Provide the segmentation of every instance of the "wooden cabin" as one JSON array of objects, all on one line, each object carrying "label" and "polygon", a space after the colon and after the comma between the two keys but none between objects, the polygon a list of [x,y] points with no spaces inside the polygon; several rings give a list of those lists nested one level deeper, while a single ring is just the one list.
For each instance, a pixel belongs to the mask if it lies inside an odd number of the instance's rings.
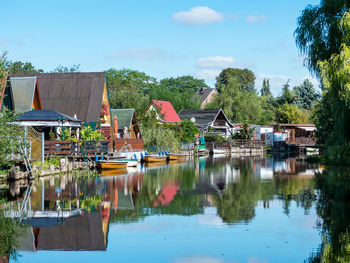
[{"label": "wooden cabin", "polygon": [[146,114],[153,112],[155,113],[157,119],[159,124],[163,124],[178,125],[181,121],[180,117],[178,115],[170,102],[168,101],[152,100],[146,111]]},{"label": "wooden cabin", "polygon": [[10,76],[10,82],[14,79],[27,77],[36,78],[37,87],[40,94],[42,109],[45,110],[53,110],[65,114],[69,116],[73,116],[87,123],[89,122],[91,127],[93,127],[95,123],[111,125],[110,110],[110,105],[108,96],[106,72],[94,72],[92,73],[38,73],[14,74]]},{"label": "wooden cabin", "polygon": [[317,129],[314,124],[280,124],[277,126],[276,124],[275,129],[278,129],[283,132],[287,133],[287,134],[286,144],[297,145],[313,146],[316,144],[316,140],[315,135]]},{"label": "wooden cabin", "polygon": [[133,109],[111,109],[111,113],[112,125],[114,129],[114,117],[117,117],[117,122],[118,128],[119,138],[127,138],[131,139],[142,138],[139,126],[136,119],[135,110]]},{"label": "wooden cabin", "polygon": [[118,134],[113,136],[114,138],[114,149],[117,151],[138,151],[144,149],[144,142],[142,138],[141,132],[137,121],[134,109],[111,109],[111,117],[112,121],[113,131],[114,133],[114,117],[117,117]]},{"label": "wooden cabin", "polygon": [[42,103],[40,93],[38,87],[37,76],[17,77],[12,76],[8,79],[7,83],[1,93],[0,101],[2,110],[5,107],[18,113],[26,112],[32,110],[42,110]]},{"label": "wooden cabin", "polygon": [[225,137],[229,137],[234,129],[234,125],[230,123],[230,122],[224,113],[222,109],[202,109],[200,110],[181,110],[179,113],[181,120],[187,119],[193,121],[200,131],[206,133],[217,134]]}]

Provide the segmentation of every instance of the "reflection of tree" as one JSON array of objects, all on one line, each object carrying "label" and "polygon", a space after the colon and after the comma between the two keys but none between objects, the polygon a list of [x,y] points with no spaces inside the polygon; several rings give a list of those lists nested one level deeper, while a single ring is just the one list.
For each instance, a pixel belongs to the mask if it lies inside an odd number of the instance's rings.
[{"label": "reflection of tree", "polygon": [[0,211],[0,262],[9,262],[9,258],[15,259],[17,258],[17,254],[16,250],[17,246],[16,242],[16,238],[19,234],[20,233],[22,224],[17,220],[12,219],[10,218],[6,218],[3,211]]},{"label": "reflection of tree", "polygon": [[277,194],[279,199],[284,201],[283,206],[285,214],[289,215],[289,209],[292,201],[296,201],[297,205],[305,208],[305,213],[307,213],[312,206],[312,204],[315,198],[314,195],[314,184],[312,179],[305,179],[301,177],[291,176],[275,176],[273,180],[275,189],[275,194]]},{"label": "reflection of tree", "polygon": [[[148,216],[155,215],[174,214],[188,216],[204,212],[201,205],[201,196],[181,192],[184,190],[191,190],[195,185],[195,171],[193,166],[173,166],[165,170],[150,170],[145,177],[144,175],[141,188],[137,195],[134,205],[134,210],[119,210],[111,215],[110,222],[118,222],[125,223],[136,222]],[[162,188],[167,185],[178,185],[180,186],[179,190],[169,204],[165,205],[160,205],[157,201]]]},{"label": "reflection of tree", "polygon": [[278,199],[283,201],[284,212],[288,215],[291,201],[295,201],[297,205],[305,208],[305,214],[310,209],[314,200],[314,186],[313,179],[294,176],[276,176],[271,180],[267,181],[263,181],[258,177],[256,177],[252,168],[252,159],[243,159],[234,164],[240,168],[240,178],[238,183],[227,185],[225,190],[222,195],[215,196],[215,204],[217,207],[218,213],[226,223],[249,222],[255,215],[255,208],[258,201],[263,201],[264,207],[269,207],[269,202],[277,197]]},{"label": "reflection of tree", "polygon": [[[242,162],[240,168],[240,179],[239,183],[235,184],[229,184],[226,188],[223,194],[215,196],[215,202],[219,216],[222,217],[223,221],[229,223],[235,223],[243,221],[247,223],[255,216],[255,207],[263,191],[262,186],[260,179],[253,176],[253,172],[251,166],[246,162]],[[270,191],[266,189],[266,187],[265,190]]]},{"label": "reflection of tree", "polygon": [[311,256],[308,260],[308,262],[350,262],[350,190],[350,168],[342,168],[330,167],[321,174],[316,174],[316,186],[320,192],[316,207],[318,215],[322,218],[322,230],[323,240],[318,253]]}]

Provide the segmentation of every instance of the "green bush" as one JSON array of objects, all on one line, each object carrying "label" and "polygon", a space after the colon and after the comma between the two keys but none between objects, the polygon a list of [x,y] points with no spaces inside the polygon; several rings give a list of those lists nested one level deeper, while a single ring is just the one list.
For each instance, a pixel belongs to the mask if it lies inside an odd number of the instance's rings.
[{"label": "green bush", "polygon": [[205,141],[208,142],[214,142],[218,143],[227,142],[227,139],[219,135],[215,134],[205,134],[204,137],[205,137]]}]

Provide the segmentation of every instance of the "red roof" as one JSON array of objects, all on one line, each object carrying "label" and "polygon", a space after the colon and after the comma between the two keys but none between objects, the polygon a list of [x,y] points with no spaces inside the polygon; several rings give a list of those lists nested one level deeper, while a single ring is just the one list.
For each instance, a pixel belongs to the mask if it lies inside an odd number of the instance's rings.
[{"label": "red roof", "polygon": [[154,206],[158,206],[160,205],[164,206],[169,205],[169,204],[173,199],[177,193],[177,192],[179,188],[177,185],[173,185],[169,186],[164,186],[158,198],[154,203]]},{"label": "red roof", "polygon": [[163,120],[167,122],[181,122],[181,120],[170,102],[168,101],[152,100],[150,105],[152,105],[152,104],[158,109],[160,113],[163,117]]}]

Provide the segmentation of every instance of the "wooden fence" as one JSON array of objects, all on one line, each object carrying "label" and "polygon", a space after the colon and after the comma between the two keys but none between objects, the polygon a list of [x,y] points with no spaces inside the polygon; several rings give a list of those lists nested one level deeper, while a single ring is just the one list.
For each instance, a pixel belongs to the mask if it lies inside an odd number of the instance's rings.
[{"label": "wooden fence", "polygon": [[140,150],[144,150],[144,143],[143,139],[133,139],[121,138],[119,139],[115,139],[114,142],[114,149],[117,151],[127,151]]}]

